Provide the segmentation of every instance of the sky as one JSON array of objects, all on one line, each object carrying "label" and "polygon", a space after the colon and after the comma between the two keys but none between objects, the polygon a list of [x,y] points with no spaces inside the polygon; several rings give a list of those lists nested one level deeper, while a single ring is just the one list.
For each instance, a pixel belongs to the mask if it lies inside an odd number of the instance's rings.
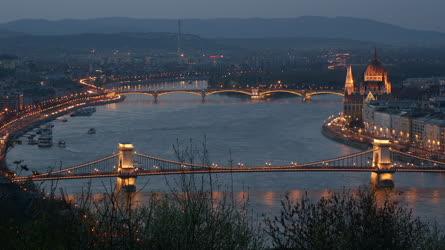
[{"label": "sky", "polygon": [[279,17],[318,16],[345,16],[366,18],[394,24],[405,27],[419,29],[440,31],[445,32],[445,0],[316,0],[0,0],[0,22],[5,22],[13,20],[28,18],[40,18],[53,20],[70,18],[81,19],[104,17],[167,18],[177,19],[182,18],[202,18],[235,17],[247,18],[251,17],[274,18]]}]

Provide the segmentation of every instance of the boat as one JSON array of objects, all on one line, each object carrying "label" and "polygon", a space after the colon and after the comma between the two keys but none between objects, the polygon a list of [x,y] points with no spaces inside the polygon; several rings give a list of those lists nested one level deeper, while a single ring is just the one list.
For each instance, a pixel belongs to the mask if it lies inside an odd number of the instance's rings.
[{"label": "boat", "polygon": [[96,113],[96,108],[94,107],[85,107],[87,108],[82,108],[77,110],[70,114],[71,117],[80,116],[91,116],[95,111]]},{"label": "boat", "polygon": [[58,145],[59,147],[64,148],[66,147],[66,142],[63,140],[59,140]]},{"label": "boat", "polygon": [[36,136],[35,134],[31,134],[27,137],[28,139],[28,145],[36,145],[38,143],[36,139],[35,141],[35,136]]},{"label": "boat", "polygon": [[40,127],[40,135],[38,139],[38,146],[41,147],[51,147],[53,143],[52,138],[52,126],[50,125],[45,125]]},{"label": "boat", "polygon": [[87,133],[90,134],[95,134],[96,133],[96,129],[94,128],[90,128]]},{"label": "boat", "polygon": [[60,117],[56,119],[59,121],[62,122],[67,122],[68,121],[66,117]]}]

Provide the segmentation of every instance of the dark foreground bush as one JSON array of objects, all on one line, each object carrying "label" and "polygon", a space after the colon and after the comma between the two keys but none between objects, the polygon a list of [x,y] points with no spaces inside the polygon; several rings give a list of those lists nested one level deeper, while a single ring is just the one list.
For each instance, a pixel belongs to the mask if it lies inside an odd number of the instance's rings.
[{"label": "dark foreground bush", "polygon": [[223,249],[261,249],[261,238],[256,235],[257,228],[252,227],[244,213],[233,204],[225,199],[218,201],[214,201],[209,192],[196,191],[192,192],[169,194],[158,196],[153,196],[148,204],[139,208],[132,208],[128,205],[120,205],[122,199],[120,195],[107,197],[96,206],[90,225],[95,236],[93,246],[110,249]]},{"label": "dark foreground bush", "polygon": [[436,229],[414,217],[411,212],[388,199],[381,204],[377,204],[375,192],[362,190],[354,194],[349,192],[335,193],[326,198],[322,198],[317,202],[311,202],[306,196],[297,202],[292,202],[287,195],[282,202],[282,210],[279,216],[265,219],[267,233],[271,238],[274,249],[404,249],[445,249],[445,236]]},{"label": "dark foreground bush", "polygon": [[257,233],[257,227],[252,227],[243,209],[227,199],[223,198],[217,201],[212,198],[212,194],[194,186],[190,182],[177,192],[161,195],[153,195],[148,203],[143,206],[135,206],[133,199],[135,194],[130,194],[113,190],[106,193],[100,198],[90,196],[91,192],[86,192],[77,200],[75,204],[71,204],[65,199],[56,198],[52,195],[45,197],[38,193],[22,192],[18,187],[14,192],[14,196],[6,195],[0,195],[0,237],[2,241],[1,249],[262,249],[261,240]]},{"label": "dark foreground bush", "polygon": [[17,189],[0,195],[0,233],[2,241],[2,249],[263,249],[263,242],[275,249],[445,249],[445,241],[443,233],[414,217],[410,211],[389,200],[377,202],[374,191],[361,190],[356,193],[347,192],[335,193],[316,202],[312,202],[306,197],[297,202],[292,202],[287,196],[282,203],[282,210],[279,216],[266,219],[264,229],[269,238],[258,233],[258,227],[254,227],[243,209],[224,198],[215,201],[210,193],[187,185],[179,191],[164,195],[153,195],[148,203],[139,207],[134,206],[133,195],[113,191],[108,192],[100,198],[91,198],[88,193],[74,205],[51,196],[46,197],[24,193]]},{"label": "dark foreground bush", "polygon": [[0,187],[0,229],[1,249],[58,249],[81,248],[87,246],[89,238],[88,229],[87,225],[82,222],[80,209],[74,209],[71,205],[60,199],[57,199],[53,196],[43,196],[43,194],[34,190],[24,192],[23,187],[21,188],[13,184],[8,184]]}]

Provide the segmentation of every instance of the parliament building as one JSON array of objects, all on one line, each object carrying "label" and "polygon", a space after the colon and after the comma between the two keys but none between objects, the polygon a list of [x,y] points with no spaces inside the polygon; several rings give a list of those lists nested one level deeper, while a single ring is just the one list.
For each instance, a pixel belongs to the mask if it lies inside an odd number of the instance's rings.
[{"label": "parliament building", "polygon": [[348,66],[345,83],[344,106],[343,115],[350,126],[361,126],[362,122],[362,115],[363,103],[366,101],[374,100],[382,98],[386,98],[392,93],[392,85],[387,71],[379,60],[377,55],[377,51],[375,51],[373,60],[368,64],[361,80],[359,82],[354,76],[352,66]]}]

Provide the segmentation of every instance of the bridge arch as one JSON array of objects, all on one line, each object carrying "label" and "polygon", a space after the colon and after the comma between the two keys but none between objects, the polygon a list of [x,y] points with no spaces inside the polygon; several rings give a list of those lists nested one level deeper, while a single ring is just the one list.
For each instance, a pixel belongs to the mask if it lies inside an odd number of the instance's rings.
[{"label": "bridge arch", "polygon": [[227,93],[236,93],[243,94],[248,96],[252,96],[252,93],[248,91],[244,90],[237,90],[233,89],[235,90],[214,90],[206,91],[206,95],[208,96],[216,94]]},{"label": "bridge arch", "polygon": [[198,91],[184,90],[175,90],[171,91],[162,92],[162,91],[157,92],[158,97],[166,95],[177,94],[189,94],[197,96],[202,96],[202,91]]},{"label": "bridge arch", "polygon": [[310,92],[306,93],[306,96],[310,98],[311,97],[321,95],[332,95],[339,96],[343,97],[345,95],[341,92],[329,91],[316,91],[314,92]]},{"label": "bridge arch", "polygon": [[154,97],[154,94],[150,92],[136,91],[124,91],[122,92],[120,91],[116,93],[119,93],[117,94],[124,95],[144,95]]},{"label": "bridge arch", "polygon": [[286,93],[294,95],[301,97],[304,97],[304,95],[303,91],[289,90],[268,90],[270,91],[260,92],[261,97],[262,96],[263,96],[276,93]]}]

